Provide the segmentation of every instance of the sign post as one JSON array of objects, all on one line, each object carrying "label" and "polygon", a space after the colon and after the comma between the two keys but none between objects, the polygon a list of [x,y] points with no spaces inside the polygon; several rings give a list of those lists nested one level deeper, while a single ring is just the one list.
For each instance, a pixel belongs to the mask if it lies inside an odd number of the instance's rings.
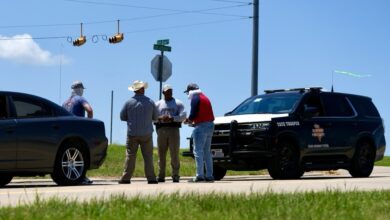
[{"label": "sign post", "polygon": [[[165,58],[164,55],[164,51],[170,52],[171,50],[171,46],[168,46],[169,42],[169,39],[164,39],[162,40],[157,40],[157,43],[153,45],[153,49],[155,50],[159,50],[161,53],[161,55],[157,55],[152,61],[151,66],[151,71],[156,80],[160,82],[160,92],[159,99],[161,99],[162,89],[162,84],[163,80],[164,82],[171,76],[172,72],[172,65],[166,56]],[[158,68],[156,68],[157,60],[158,58]],[[167,67],[163,68],[165,63]]]}]

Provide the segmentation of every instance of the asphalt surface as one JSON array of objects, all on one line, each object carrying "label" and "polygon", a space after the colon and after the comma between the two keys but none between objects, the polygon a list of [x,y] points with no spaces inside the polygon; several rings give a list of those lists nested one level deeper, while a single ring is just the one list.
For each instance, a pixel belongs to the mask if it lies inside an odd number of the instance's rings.
[{"label": "asphalt surface", "polygon": [[370,178],[352,178],[346,170],[340,170],[329,172],[307,172],[301,179],[295,180],[272,180],[269,175],[251,176],[226,176],[223,180],[212,183],[188,183],[189,177],[182,178],[180,183],[172,183],[171,179],[166,179],[166,183],[154,184],[147,184],[146,178],[133,178],[131,184],[118,184],[116,179],[110,179],[90,178],[94,181],[92,185],[68,186],[66,187],[58,186],[49,179],[16,179],[6,186],[0,189],[0,206],[15,206],[34,202],[37,198],[42,199],[56,198],[80,201],[88,201],[92,199],[109,199],[112,195],[141,196],[153,196],[161,194],[166,194],[177,193],[181,194],[190,193],[199,193],[203,194],[212,193],[240,193],[244,194],[273,192],[276,193],[287,193],[332,190],[347,191],[360,190],[364,191],[375,190],[390,190],[390,167],[375,167],[373,172]]}]

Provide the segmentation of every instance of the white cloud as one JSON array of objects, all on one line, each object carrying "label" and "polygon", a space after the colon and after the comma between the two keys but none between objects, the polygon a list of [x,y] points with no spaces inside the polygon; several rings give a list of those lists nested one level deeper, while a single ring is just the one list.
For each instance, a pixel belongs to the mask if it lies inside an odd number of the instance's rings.
[{"label": "white cloud", "polygon": [[[21,35],[16,35],[12,37],[6,37],[0,35],[0,59],[9,60],[20,63],[32,64],[43,65],[57,65],[60,61],[61,55],[55,55],[48,51],[43,49],[33,40],[31,35],[27,34],[23,34]],[[62,56],[62,63],[64,64],[70,62],[66,57]]]}]

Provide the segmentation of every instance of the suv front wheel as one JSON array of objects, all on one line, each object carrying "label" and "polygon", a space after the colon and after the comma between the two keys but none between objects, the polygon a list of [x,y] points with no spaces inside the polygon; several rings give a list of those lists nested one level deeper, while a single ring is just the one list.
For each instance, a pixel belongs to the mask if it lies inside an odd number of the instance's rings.
[{"label": "suv front wheel", "polygon": [[373,147],[367,142],[365,141],[361,141],[357,146],[352,162],[349,172],[350,173],[352,177],[369,177],[372,172],[374,166],[375,156],[375,151]]},{"label": "suv front wheel", "polygon": [[299,163],[299,152],[297,148],[289,141],[283,141],[278,144],[274,157],[270,159],[268,167],[268,171],[270,175],[273,179],[297,179],[302,176],[304,172]]}]

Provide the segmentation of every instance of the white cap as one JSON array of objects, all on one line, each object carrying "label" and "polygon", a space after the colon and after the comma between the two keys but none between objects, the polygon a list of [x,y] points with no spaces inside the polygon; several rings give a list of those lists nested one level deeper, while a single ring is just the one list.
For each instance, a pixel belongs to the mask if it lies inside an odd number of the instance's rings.
[{"label": "white cap", "polygon": [[172,91],[172,86],[168,84],[167,84],[165,85],[164,85],[162,90],[164,91],[162,92],[166,92],[166,91],[171,89]]}]

